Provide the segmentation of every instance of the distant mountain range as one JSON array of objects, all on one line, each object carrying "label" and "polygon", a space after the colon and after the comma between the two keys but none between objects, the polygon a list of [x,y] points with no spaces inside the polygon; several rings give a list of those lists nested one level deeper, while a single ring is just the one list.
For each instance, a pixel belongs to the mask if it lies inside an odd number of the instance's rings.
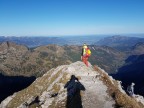
[{"label": "distant mountain range", "polygon": [[138,43],[144,43],[144,38],[134,37],[119,36],[114,36],[110,37],[106,37],[102,39],[95,43],[97,45],[104,45],[112,47],[122,51],[126,51],[130,49],[131,47]]},{"label": "distant mountain range", "polygon": [[[33,48],[28,48],[27,46],[21,45],[11,42],[4,42],[0,44],[0,61],[1,63],[0,67],[0,72],[9,75],[7,74],[14,75],[26,75],[30,76],[32,75],[37,76],[42,75],[45,71],[57,66],[61,64],[65,64],[73,62],[80,60],[81,49],[82,47],[78,45],[65,45],[61,46],[55,45],[46,45]],[[135,55],[139,55],[144,54],[144,43],[139,41],[139,40],[143,41],[143,38],[128,37],[118,36],[114,36],[112,37],[108,37],[108,41],[109,43],[106,47],[106,45],[99,46],[95,45],[91,45],[89,46],[92,51],[92,55],[89,60],[92,64],[93,65],[97,64],[98,65],[109,73],[117,73],[119,68],[123,66],[125,64],[125,60],[130,56]],[[101,40],[97,43],[101,42],[105,40],[104,44],[108,43],[106,42],[107,38],[105,38]],[[118,46],[113,46],[112,42],[110,45],[110,41],[116,43],[117,42]],[[128,45],[128,41],[132,41],[133,40],[134,41],[129,44]],[[123,50],[119,50],[119,47],[123,48]],[[127,43],[127,47],[124,46],[126,45],[122,43]],[[118,40],[121,40],[119,44]],[[110,47],[108,46],[112,46],[113,47]],[[136,42],[137,39],[137,44]],[[134,43],[133,45],[131,44]]]},{"label": "distant mountain range", "polygon": [[9,37],[4,36],[0,36],[0,42],[4,42],[8,41],[13,42],[17,44],[25,45],[29,47],[29,48],[34,47],[36,47],[50,44],[65,45],[82,45],[83,43],[92,44],[96,42],[106,36],[63,36],[59,37],[61,36],[57,37],[41,37],[43,36],[35,37],[23,37],[7,36]]},{"label": "distant mountain range", "polygon": [[[0,72],[9,74],[9,73],[17,75],[26,75],[30,76],[40,72],[42,74],[46,70],[59,65],[60,64],[62,64],[74,62],[80,60],[81,49],[81,45],[77,45],[80,40],[86,39],[89,37],[82,37],[77,40],[76,45],[63,45],[61,44],[61,46],[57,45],[42,45],[38,47],[32,48],[27,47],[27,46],[16,44],[13,42],[4,42],[0,44],[0,62],[4,65],[0,65],[1,69]],[[97,64],[98,65],[109,73],[114,73],[118,72],[118,68],[119,68],[125,64],[125,61],[129,56],[134,55],[139,55],[144,54],[144,42],[142,42],[144,38],[132,37],[117,36],[113,36],[111,37],[107,37],[97,42],[98,45],[90,45],[90,47],[92,51],[92,55],[89,60],[93,65]],[[69,41],[73,42],[71,37],[66,37],[64,38],[68,41],[63,41],[63,38],[59,38],[53,37],[52,38],[48,37],[41,37],[43,38],[37,37],[1,37],[2,39],[6,39],[15,40],[17,43],[22,41],[24,42],[28,42],[24,44],[32,43],[28,45],[30,45],[30,46],[43,44],[48,41],[52,43],[54,42],[58,43],[63,43],[63,44]],[[95,37],[90,37],[89,41],[93,39]],[[99,43],[103,44],[101,46],[97,46],[101,44]],[[43,43],[39,44],[38,41]],[[10,63],[13,62],[13,64]],[[5,40],[0,40],[3,41]],[[30,71],[32,72],[27,72]]]},{"label": "distant mountain range", "polygon": [[101,35],[99,36],[69,36],[53,37],[23,37],[7,36],[8,37],[4,36],[0,36],[0,42],[4,42],[8,41],[27,46],[30,48],[35,47],[51,44],[64,45],[83,45],[83,43],[87,43],[89,45],[103,45],[115,48],[119,50],[127,50],[134,45],[138,43],[144,42],[144,38],[136,37],[119,36],[115,35],[117,36],[111,36]]},{"label": "distant mountain range", "polygon": [[16,37],[14,36],[10,37],[12,36],[8,37],[3,36],[1,37],[0,38],[0,42],[4,42],[8,41],[13,42],[19,44],[28,46],[30,48],[31,47],[35,47],[43,45],[51,44],[55,44],[56,43],[62,45],[64,44],[62,43],[66,43],[68,42],[64,39],[57,37]]}]

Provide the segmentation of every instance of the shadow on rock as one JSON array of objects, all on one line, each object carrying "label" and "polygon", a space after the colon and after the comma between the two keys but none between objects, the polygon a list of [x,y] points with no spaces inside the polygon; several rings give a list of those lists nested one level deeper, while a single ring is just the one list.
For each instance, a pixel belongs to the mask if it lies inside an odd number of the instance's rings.
[{"label": "shadow on rock", "polygon": [[1,74],[0,75],[0,104],[1,102],[2,101],[7,97],[11,95],[15,92],[17,92],[27,87],[32,83],[33,83],[33,80],[34,82],[36,78],[34,76],[30,77],[18,76],[5,76]]},{"label": "shadow on rock", "polygon": [[125,65],[124,65],[118,69],[118,73],[116,74],[111,75],[114,79],[122,81],[122,86],[123,86],[126,91],[129,84],[130,85],[133,81],[135,84],[135,94],[138,94],[144,96],[143,87],[144,89],[144,82],[143,84],[144,80],[144,54],[140,55],[132,55],[128,57],[125,61]]},{"label": "shadow on rock", "polygon": [[79,81],[78,78],[77,78],[73,75],[72,74],[70,81],[68,81],[64,87],[65,88],[67,88],[67,99],[66,108],[83,108],[82,105],[81,97],[80,92],[82,89],[84,92],[85,88]]}]

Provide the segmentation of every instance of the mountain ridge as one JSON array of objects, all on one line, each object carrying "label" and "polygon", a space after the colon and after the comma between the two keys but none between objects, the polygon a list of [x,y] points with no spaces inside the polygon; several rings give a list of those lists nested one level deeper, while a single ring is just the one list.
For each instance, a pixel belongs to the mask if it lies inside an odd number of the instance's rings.
[{"label": "mountain ridge", "polygon": [[[66,45],[62,46],[49,44],[50,45],[41,46],[31,49],[32,48],[28,48],[25,46],[16,44],[12,42],[3,42],[4,43],[0,44],[0,64],[1,62],[0,69],[0,73],[10,76],[17,76],[21,75],[26,76],[35,76],[37,77],[42,75],[48,70],[59,65],[68,64],[72,63],[73,62],[80,61],[81,51],[82,46],[72,45]],[[89,46],[92,51],[92,54],[89,60],[93,64],[91,65],[97,64],[102,68],[106,70],[109,73],[114,73],[117,67],[120,67],[124,58],[125,58],[125,54],[124,53],[112,48],[105,46],[99,46],[91,45]],[[9,47],[8,48],[8,43],[9,43]]]},{"label": "mountain ridge", "polygon": [[131,47],[136,44],[142,42],[144,42],[144,38],[136,37],[131,37],[123,36],[117,35],[119,36],[115,35],[117,36],[106,37],[102,39],[95,43],[97,45],[105,45],[115,48],[119,50],[124,51],[130,50]]},{"label": "mountain ridge", "polygon": [[[81,91],[80,95],[81,97],[82,106],[88,108],[96,108],[94,107],[101,108],[114,108],[119,106],[127,108],[131,107],[132,108],[140,108],[144,107],[144,105],[142,104],[144,100],[141,98],[142,99],[137,98],[141,96],[136,95],[136,99],[128,97],[126,94],[122,89],[119,81],[115,81],[112,77],[109,77],[107,73],[103,70],[96,66],[94,68],[90,63],[88,68],[84,63],[83,63],[79,61],[68,65],[62,65],[52,69],[46,73],[41,77],[38,78],[27,88],[14,94],[3,101],[0,105],[0,107],[15,108],[13,107],[21,108],[28,107],[33,108],[37,107],[48,108],[65,108],[66,106],[66,102],[67,92],[65,88],[64,90],[64,86],[69,79],[70,79],[71,75],[75,75],[79,80],[80,83],[85,87],[85,91]],[[50,97],[55,93],[58,93],[58,95],[54,97]],[[35,100],[38,99],[38,101]]]}]

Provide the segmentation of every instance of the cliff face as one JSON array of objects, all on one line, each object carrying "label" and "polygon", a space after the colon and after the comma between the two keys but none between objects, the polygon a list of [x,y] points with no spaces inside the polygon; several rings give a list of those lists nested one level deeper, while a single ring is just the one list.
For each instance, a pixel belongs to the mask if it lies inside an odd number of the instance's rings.
[{"label": "cliff face", "polygon": [[[63,65],[52,69],[46,73],[41,77],[38,78],[27,88],[14,94],[6,99],[0,104],[0,108],[37,108],[35,107],[42,108],[62,108],[69,107],[71,108],[84,106],[82,107],[87,108],[113,108],[117,107],[132,108],[142,108],[144,107],[142,103],[144,98],[138,99],[141,96],[136,95],[137,98],[132,98],[128,96],[127,95],[122,89],[120,83],[121,82],[116,81],[111,77],[110,77],[103,70],[96,66],[92,67],[90,63],[88,68],[83,63],[78,61],[69,65]],[[77,86],[76,85],[77,88],[75,92],[73,92],[69,89],[67,85],[70,85],[69,80],[72,79],[71,75],[75,76],[75,80],[74,80]],[[138,101],[142,101],[140,102],[138,104]],[[74,87],[73,85],[72,88]]]}]

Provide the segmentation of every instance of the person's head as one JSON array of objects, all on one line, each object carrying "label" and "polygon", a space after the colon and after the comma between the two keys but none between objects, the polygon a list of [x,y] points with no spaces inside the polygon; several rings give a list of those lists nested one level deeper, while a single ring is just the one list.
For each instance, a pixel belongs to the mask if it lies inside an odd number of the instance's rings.
[{"label": "person's head", "polygon": [[132,84],[130,85],[134,86],[136,84],[132,82]]},{"label": "person's head", "polygon": [[77,80],[78,82],[78,78],[75,77],[75,75],[71,75],[71,79],[69,80]]},{"label": "person's head", "polygon": [[83,48],[87,48],[88,47],[86,43],[84,43],[83,46]]}]

